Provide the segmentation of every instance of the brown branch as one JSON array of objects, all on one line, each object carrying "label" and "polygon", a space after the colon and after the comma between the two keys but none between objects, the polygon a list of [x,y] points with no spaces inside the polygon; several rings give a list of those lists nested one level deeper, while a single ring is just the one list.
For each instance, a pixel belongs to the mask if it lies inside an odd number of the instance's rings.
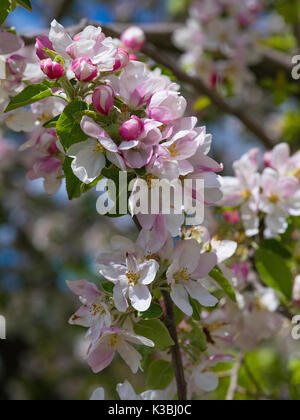
[{"label": "brown branch", "polygon": [[172,362],[174,367],[178,393],[178,399],[181,401],[187,401],[187,387],[185,379],[184,370],[182,360],[181,352],[178,340],[174,312],[173,303],[170,296],[169,292],[165,291],[162,291],[163,296],[167,315],[164,322],[175,344],[171,349]]},{"label": "brown branch", "polygon": [[[170,335],[174,342],[174,346],[170,348],[172,358],[172,362],[174,367],[176,382],[177,386],[178,398],[181,401],[187,401],[187,387],[185,379],[184,370],[180,348],[177,334],[175,318],[174,312],[173,305],[169,292],[165,291],[162,291],[163,296],[166,310],[166,316],[163,321],[170,334]],[[141,227],[136,216],[134,215],[133,220],[139,231],[141,230]]]},{"label": "brown branch", "polygon": [[60,21],[68,12],[71,8],[73,4],[73,0],[62,0],[59,2],[57,7],[55,7],[55,19],[58,21]]}]

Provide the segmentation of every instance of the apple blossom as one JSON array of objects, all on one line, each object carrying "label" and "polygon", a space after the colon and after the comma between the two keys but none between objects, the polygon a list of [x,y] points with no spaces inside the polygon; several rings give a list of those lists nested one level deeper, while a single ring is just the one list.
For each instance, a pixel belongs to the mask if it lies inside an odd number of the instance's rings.
[{"label": "apple blossom", "polygon": [[115,64],[113,70],[114,71],[118,71],[126,67],[131,59],[128,53],[125,49],[121,48],[118,48],[115,60]]},{"label": "apple blossom", "polygon": [[102,293],[100,293],[95,284],[87,282],[86,280],[80,280],[75,282],[67,282],[68,285],[72,292],[79,296],[83,305],[70,319],[70,324],[75,325],[79,325],[85,327],[90,328],[92,339],[93,344],[99,337],[101,330],[106,327],[111,327],[112,322],[108,304],[105,301]]},{"label": "apple blossom", "polygon": [[118,353],[128,365],[131,369],[133,373],[137,373],[138,370],[142,368],[140,364],[142,357],[132,345],[132,344],[148,346],[149,347],[154,347],[154,343],[150,340],[125,330],[118,328],[103,328],[100,337],[94,345],[89,350],[87,361],[95,374],[100,372],[110,365],[116,353]]},{"label": "apple blossom", "polygon": [[65,71],[62,65],[57,62],[54,62],[52,59],[48,58],[49,59],[42,60],[41,63],[41,69],[46,75],[49,79],[59,79],[64,75]]},{"label": "apple blossom", "polygon": [[142,120],[136,116],[132,116],[131,119],[123,123],[119,130],[122,137],[126,140],[135,140],[139,138],[142,133],[144,128],[144,124]]},{"label": "apple blossom", "polygon": [[80,58],[75,60],[74,60],[70,69],[74,72],[77,79],[82,82],[89,82],[97,77],[98,73],[97,68],[92,62],[89,58],[83,57]]},{"label": "apple blossom", "polygon": [[193,311],[188,295],[197,300],[201,305],[211,307],[215,306],[219,301],[204,288],[201,284],[200,280],[207,276],[217,263],[217,256],[213,253],[207,253],[201,254],[202,248],[194,239],[187,241],[182,241],[178,242],[174,250],[174,259],[166,274],[168,283],[171,285],[171,296],[173,301],[186,315],[191,316]]},{"label": "apple blossom", "polygon": [[139,27],[133,26],[129,28],[121,35],[121,40],[125,47],[132,52],[136,53],[141,51],[144,45],[146,39],[145,38],[145,34]]},{"label": "apple blossom", "polygon": [[114,106],[114,95],[115,97],[114,90],[108,85],[101,85],[96,88],[93,94],[92,101],[95,108],[100,114],[107,115],[110,113]]}]

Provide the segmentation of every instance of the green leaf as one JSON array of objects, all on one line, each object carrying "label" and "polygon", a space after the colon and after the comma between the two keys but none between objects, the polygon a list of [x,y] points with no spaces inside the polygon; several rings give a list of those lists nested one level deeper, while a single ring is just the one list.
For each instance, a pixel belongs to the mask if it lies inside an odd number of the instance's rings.
[{"label": "green leaf", "polygon": [[88,136],[81,130],[80,122],[76,118],[76,114],[87,109],[87,104],[83,102],[79,101],[75,101],[67,105],[57,122],[56,128],[58,137],[66,151],[74,144],[80,142],[87,140]]},{"label": "green leaf", "polygon": [[64,162],[63,165],[63,170],[65,175],[66,183],[66,187],[68,195],[69,200],[71,200],[75,198],[79,198],[81,195],[81,181],[75,176],[71,167],[72,160],[70,157],[66,157]]},{"label": "green leaf", "polygon": [[289,301],[292,299],[293,281],[294,281],[293,276],[288,266],[287,260],[281,255],[278,252],[277,253],[275,247],[273,251],[265,246],[261,246],[257,251],[255,257],[256,267],[262,281],[268,286],[279,292],[281,294]]},{"label": "green leaf", "polygon": [[165,349],[169,347],[174,345],[174,343],[168,331],[168,330],[162,322],[156,319],[152,320],[143,320],[134,325],[134,329],[135,333],[139,335],[143,336],[151,340],[155,343],[156,348],[161,349]]},{"label": "green leaf", "polygon": [[110,294],[113,294],[114,284],[112,282],[106,281],[108,282],[102,282],[101,285],[104,290],[105,291]]},{"label": "green leaf", "polygon": [[147,311],[143,312],[139,312],[139,317],[143,319],[156,319],[161,317],[163,313],[163,310],[160,305],[156,303],[152,303],[150,307]]},{"label": "green leaf", "polygon": [[155,360],[150,366],[148,371],[147,384],[147,389],[158,390],[163,390],[167,388],[173,380],[174,376],[174,370],[172,365],[170,362],[163,360]]},{"label": "green leaf", "polygon": [[9,0],[1,0],[0,13],[0,25],[2,25],[6,20],[6,19],[11,11],[11,4]]},{"label": "green leaf", "polygon": [[226,278],[219,267],[215,267],[210,273],[209,275],[215,280],[233,302],[237,302],[236,295],[234,290],[230,283]]},{"label": "green leaf", "polygon": [[60,116],[61,115],[57,115],[57,116],[46,122],[43,126],[45,128],[52,128],[54,127],[55,129],[56,125],[56,124]]},{"label": "green leaf", "polygon": [[189,300],[191,305],[193,309],[193,311],[192,318],[196,321],[200,321],[201,319],[201,313],[202,309],[200,303],[196,300],[189,297]]},{"label": "green leaf", "polygon": [[13,98],[7,107],[5,111],[6,113],[14,110],[19,108],[27,106],[53,95],[51,88],[55,87],[56,83],[51,83],[47,82],[43,82],[39,84],[33,84],[27,87],[20,93]]},{"label": "green leaf", "polygon": [[190,342],[190,345],[195,353],[198,355],[203,352],[207,350],[207,338],[202,328],[195,326],[192,331],[189,338]]},{"label": "green leaf", "polygon": [[32,12],[32,6],[30,0],[16,0],[16,2],[22,6],[22,7],[31,12]]},{"label": "green leaf", "polygon": [[194,110],[198,112],[202,111],[202,110],[211,105],[211,99],[205,96],[201,96],[194,104]]}]

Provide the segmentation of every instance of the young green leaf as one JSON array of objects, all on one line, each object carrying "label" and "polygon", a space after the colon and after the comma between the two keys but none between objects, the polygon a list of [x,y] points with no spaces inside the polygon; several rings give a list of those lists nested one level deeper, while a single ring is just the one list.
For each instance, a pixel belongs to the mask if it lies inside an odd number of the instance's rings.
[{"label": "young green leaf", "polygon": [[81,130],[80,122],[76,118],[76,114],[87,109],[87,105],[83,102],[79,101],[75,101],[67,105],[56,124],[56,128],[58,137],[62,145],[66,151],[74,144],[80,142],[87,140],[88,136]]},{"label": "young green leaf", "polygon": [[32,8],[31,1],[29,0],[16,0],[17,3],[27,10],[31,12],[32,12]]},{"label": "young green leaf", "polygon": [[175,345],[167,329],[163,323],[156,319],[151,320],[143,320],[134,325],[134,329],[135,333],[141,336],[143,336],[153,341],[157,349],[165,349],[169,347]]},{"label": "young green leaf", "polygon": [[139,317],[146,320],[149,319],[155,319],[160,318],[163,313],[163,311],[160,305],[156,303],[152,303],[150,307],[147,311],[143,312],[139,312]]},{"label": "young green leaf", "polygon": [[5,21],[11,11],[11,4],[9,0],[1,0],[0,13],[0,25],[2,25]]},{"label": "young green leaf", "polygon": [[275,247],[273,251],[263,246],[262,246],[257,250],[255,258],[256,267],[260,275],[262,281],[268,286],[274,289],[284,296],[289,302],[292,298],[292,294],[294,278],[288,266],[286,258],[283,258],[278,252],[277,253]]},{"label": "young green leaf", "polygon": [[219,267],[215,267],[210,273],[209,275],[215,280],[233,302],[236,302],[236,295],[234,290],[230,283],[226,278],[222,272]]},{"label": "young green leaf", "polygon": [[75,198],[79,198],[81,195],[81,181],[75,176],[71,167],[72,159],[68,157],[66,157],[64,162],[63,165],[63,170],[65,175],[66,183],[66,187],[68,195],[69,200],[71,200]]},{"label": "young green leaf", "polygon": [[12,99],[5,111],[5,113],[15,110],[19,108],[27,106],[53,95],[51,88],[56,86],[56,83],[43,82],[39,84],[33,84],[28,86],[20,93],[14,97]]},{"label": "young green leaf", "polygon": [[163,390],[167,388],[173,380],[174,376],[174,369],[171,363],[167,361],[163,360],[157,360],[152,362],[150,366],[148,371],[147,384],[147,389],[158,390]]}]

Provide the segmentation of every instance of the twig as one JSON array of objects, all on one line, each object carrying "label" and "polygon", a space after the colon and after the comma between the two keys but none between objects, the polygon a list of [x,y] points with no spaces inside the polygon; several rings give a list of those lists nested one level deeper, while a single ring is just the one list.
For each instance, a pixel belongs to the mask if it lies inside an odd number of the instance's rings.
[{"label": "twig", "polygon": [[231,401],[234,400],[235,395],[237,391],[238,385],[239,373],[244,360],[244,356],[245,355],[241,354],[237,361],[237,362],[232,371],[231,375],[231,379],[230,384],[226,398],[227,401]]}]

